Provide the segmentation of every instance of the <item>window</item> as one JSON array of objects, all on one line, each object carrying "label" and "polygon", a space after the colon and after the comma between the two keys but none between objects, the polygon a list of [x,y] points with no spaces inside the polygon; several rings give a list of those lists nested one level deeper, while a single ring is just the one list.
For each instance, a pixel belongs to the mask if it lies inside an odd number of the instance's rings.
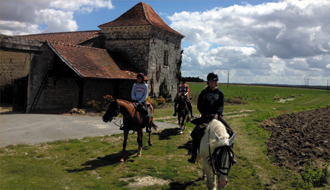
[{"label": "window", "polygon": [[164,66],[168,66],[168,51],[164,51]]}]

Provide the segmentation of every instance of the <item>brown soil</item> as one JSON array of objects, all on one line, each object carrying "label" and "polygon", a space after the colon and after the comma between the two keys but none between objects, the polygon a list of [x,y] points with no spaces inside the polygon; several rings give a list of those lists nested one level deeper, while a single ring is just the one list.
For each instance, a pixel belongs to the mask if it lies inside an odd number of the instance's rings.
[{"label": "brown soil", "polygon": [[321,167],[325,162],[330,160],[330,146],[329,148],[330,131],[329,127],[330,121],[330,106],[314,110],[282,115],[265,121],[261,123],[260,127],[266,128],[268,130],[273,131],[268,143],[268,155],[274,158],[275,162],[278,166],[287,168],[293,171],[300,172],[302,171],[306,162],[310,160],[314,166]]}]

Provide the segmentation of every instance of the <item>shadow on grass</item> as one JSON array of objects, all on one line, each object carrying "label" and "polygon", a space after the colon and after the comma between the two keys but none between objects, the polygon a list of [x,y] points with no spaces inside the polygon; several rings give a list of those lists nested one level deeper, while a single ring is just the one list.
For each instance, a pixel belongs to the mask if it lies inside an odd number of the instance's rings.
[{"label": "shadow on grass", "polygon": [[[70,173],[77,172],[94,170],[97,168],[103,167],[114,164],[121,163],[120,160],[122,156],[122,155],[121,151],[120,153],[116,153],[108,155],[103,157],[99,157],[94,160],[91,160],[86,162],[80,165],[84,167],[83,168],[67,170]],[[135,161],[131,159],[131,156],[137,153],[137,150],[126,150],[125,155],[125,162],[133,162]],[[133,158],[135,157],[137,156],[133,156]]]},{"label": "shadow on grass", "polygon": [[191,154],[193,145],[192,142],[192,140],[189,140],[191,141],[187,141],[184,145],[180,146],[178,146],[178,149],[185,149],[189,151]]},{"label": "shadow on grass", "polygon": [[156,133],[154,134],[159,136],[159,140],[169,140],[171,136],[180,135],[180,129],[178,128],[168,128],[170,129],[165,129],[160,133]]},{"label": "shadow on grass", "polygon": [[186,183],[173,182],[169,184],[171,190],[172,189],[186,189],[187,187],[196,186],[197,186],[197,183],[195,182],[204,181],[204,178],[201,177],[194,181],[184,182]]}]

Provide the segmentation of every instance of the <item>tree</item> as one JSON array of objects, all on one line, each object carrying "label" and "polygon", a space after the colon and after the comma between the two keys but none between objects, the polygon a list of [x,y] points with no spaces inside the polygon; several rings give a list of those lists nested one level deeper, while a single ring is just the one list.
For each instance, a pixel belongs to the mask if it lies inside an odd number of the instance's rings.
[{"label": "tree", "polygon": [[182,75],[181,71],[182,65],[182,55],[184,50],[182,50],[181,49],[180,58],[177,63],[177,67],[176,76],[179,82],[181,79]]},{"label": "tree", "polygon": [[171,95],[167,87],[167,82],[166,77],[163,82],[160,84],[159,91],[159,97],[161,96],[166,99],[169,98],[171,98]]}]

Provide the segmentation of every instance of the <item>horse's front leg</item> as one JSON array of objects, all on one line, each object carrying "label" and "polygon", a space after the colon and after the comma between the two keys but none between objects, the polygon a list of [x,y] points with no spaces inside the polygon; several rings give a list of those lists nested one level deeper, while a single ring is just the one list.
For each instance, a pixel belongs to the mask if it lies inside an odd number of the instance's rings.
[{"label": "horse's front leg", "polygon": [[180,130],[180,134],[183,134],[183,129],[184,119],[183,115],[179,115],[179,124]]},{"label": "horse's front leg", "polygon": [[151,130],[148,135],[149,136],[148,143],[149,146],[152,146],[151,135]]},{"label": "horse's front leg", "polygon": [[142,153],[143,143],[143,129],[142,129],[138,131],[137,137],[138,147],[138,151],[137,156],[140,157],[141,157]]},{"label": "horse's front leg", "polygon": [[122,162],[123,163],[125,159],[125,154],[127,142],[128,136],[129,131],[125,128],[124,131],[124,138],[123,143],[122,158],[121,157],[120,162]]},{"label": "horse's front leg", "polygon": [[206,176],[206,181],[207,185],[206,183],[208,189],[211,190],[215,190],[216,188],[215,180],[214,175],[212,178],[211,175],[211,168],[209,164],[208,163],[204,157],[202,161],[203,165],[203,171]]},{"label": "horse's front leg", "polygon": [[148,132],[147,128],[146,131],[149,135],[147,136],[149,136],[148,143],[149,146],[152,146],[151,137],[151,130],[153,129],[151,129],[153,126],[153,115],[150,119],[149,117],[149,121],[150,131]]}]

